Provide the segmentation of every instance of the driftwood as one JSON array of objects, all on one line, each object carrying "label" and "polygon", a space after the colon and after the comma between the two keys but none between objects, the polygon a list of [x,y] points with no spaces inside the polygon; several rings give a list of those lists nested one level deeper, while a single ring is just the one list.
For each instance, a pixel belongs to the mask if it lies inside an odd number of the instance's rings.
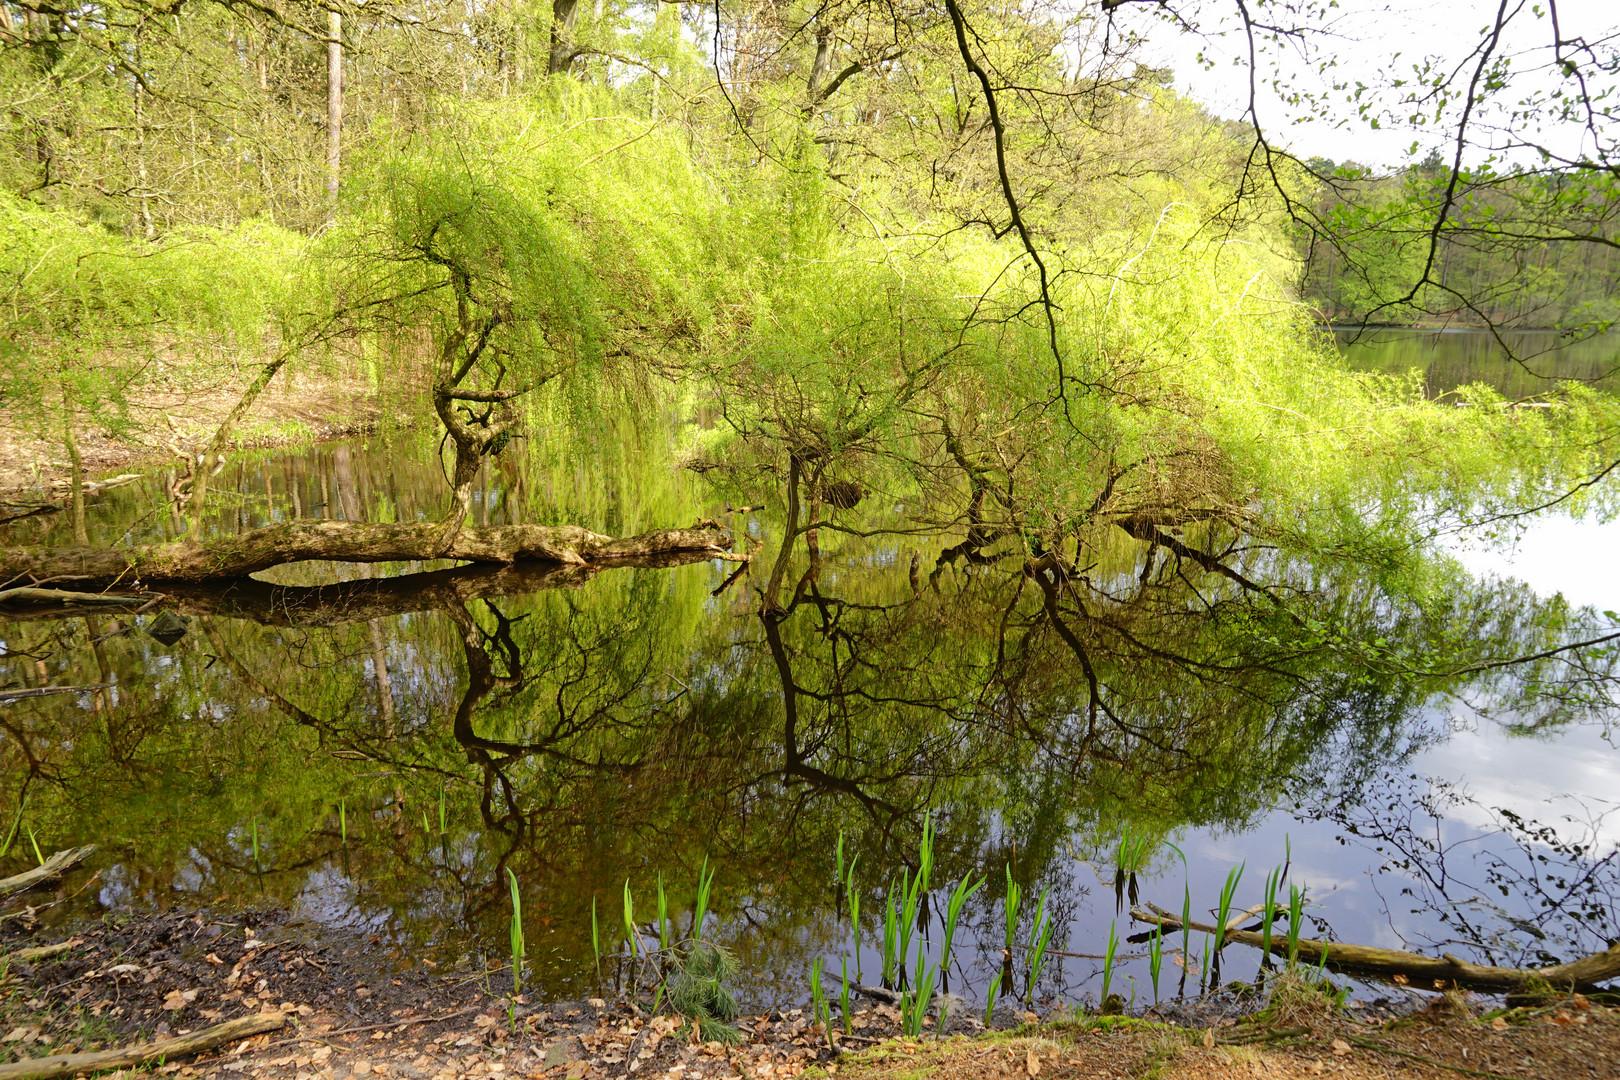
[{"label": "driftwood", "polygon": [[[1538,968],[1520,969],[1468,963],[1446,953],[1437,958],[1396,950],[1301,938],[1296,942],[1299,960],[1310,965],[1322,964],[1338,973],[1385,978],[1404,977],[1415,987],[1425,989],[1461,989],[1492,993],[1518,991],[1535,981],[1558,990],[1593,990],[1602,982],[1620,977],[1620,942],[1603,952],[1567,963]],[[1223,940],[1265,949],[1277,955],[1288,956],[1289,942],[1286,934],[1263,935],[1253,931],[1227,929]],[[1133,907],[1131,914],[1133,920],[1177,931],[1184,925],[1178,916],[1162,909],[1148,911]],[[1211,935],[1219,933],[1216,926],[1190,920],[1186,928]]]},{"label": "driftwood", "polygon": [[121,1049],[36,1058],[0,1065],[0,1080],[44,1080],[122,1068],[133,1068],[177,1060],[239,1040],[281,1029],[287,1021],[284,1014],[277,1012],[243,1017],[184,1035]]},{"label": "driftwood", "polygon": [[0,880],[0,898],[32,888],[51,878],[57,876],[81,862],[96,850],[95,845],[87,845],[82,847],[66,849],[56,852],[40,866],[17,875]]},{"label": "driftwood", "polygon": [[32,573],[37,577],[71,576],[89,582],[135,581],[205,582],[239,578],[285,563],[309,560],[360,562],[455,560],[502,564],[534,559],[574,565],[686,552],[727,556],[733,541],[729,530],[711,526],[655,531],[628,538],[613,538],[576,526],[511,525],[452,529],[430,522],[397,524],[323,520],[290,522],[198,542],[185,541],[125,547],[22,547],[0,548],[0,577]]}]

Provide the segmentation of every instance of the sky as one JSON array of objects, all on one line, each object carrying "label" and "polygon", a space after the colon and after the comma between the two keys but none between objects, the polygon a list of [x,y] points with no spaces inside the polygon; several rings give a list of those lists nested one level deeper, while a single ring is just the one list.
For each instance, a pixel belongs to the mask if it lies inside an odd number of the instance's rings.
[{"label": "sky", "polygon": [[[1270,46],[1259,62],[1264,77],[1275,59],[1293,84],[1311,90],[1327,90],[1330,82],[1316,70],[1324,58],[1336,63],[1330,74],[1341,80],[1379,86],[1392,76],[1411,76],[1411,63],[1433,56],[1454,65],[1464,61],[1494,17],[1498,0],[1340,0],[1323,32],[1307,45],[1308,57],[1295,49]],[[1149,7],[1126,6],[1115,18],[1148,33],[1148,62],[1175,69],[1176,89],[1206,104],[1216,115],[1233,119],[1242,117],[1248,93],[1247,45],[1231,0],[1201,0],[1187,10],[1201,12],[1200,36],[1176,32],[1154,17]],[[1357,117],[1342,92],[1329,95],[1336,114],[1332,120],[1312,119],[1261,89],[1259,116],[1280,142],[1299,155],[1388,167],[1406,165],[1414,138],[1419,142],[1418,159],[1443,141],[1439,127],[1418,132],[1385,124],[1376,130]],[[1552,85],[1534,72],[1545,60],[1552,29],[1533,0],[1509,0],[1521,10],[1504,37],[1520,81],[1513,88]],[[1559,0],[1558,9],[1562,37],[1584,36],[1591,41],[1620,34],[1620,3],[1615,0]],[[1564,132],[1560,143],[1571,150],[1582,143],[1578,132]],[[1201,52],[1214,66],[1206,68],[1198,59]]]}]

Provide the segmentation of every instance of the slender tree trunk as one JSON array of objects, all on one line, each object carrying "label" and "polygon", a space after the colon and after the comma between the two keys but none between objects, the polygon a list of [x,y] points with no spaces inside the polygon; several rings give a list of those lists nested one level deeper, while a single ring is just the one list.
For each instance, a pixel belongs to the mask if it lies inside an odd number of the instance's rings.
[{"label": "slender tree trunk", "polygon": [[87,547],[88,541],[84,495],[85,474],[74,428],[72,398],[64,384],[63,391],[63,425],[64,445],[68,453],[70,463],[71,503],[71,516],[75,543]]},{"label": "slender tree trunk", "polygon": [[342,16],[334,9],[328,12],[327,73],[327,189],[329,198],[335,209],[339,191],[343,105]]}]

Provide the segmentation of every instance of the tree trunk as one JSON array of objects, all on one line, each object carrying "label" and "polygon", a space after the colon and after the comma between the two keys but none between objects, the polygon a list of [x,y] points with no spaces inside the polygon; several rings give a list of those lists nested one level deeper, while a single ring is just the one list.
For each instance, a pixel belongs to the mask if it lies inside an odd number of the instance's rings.
[{"label": "tree trunk", "polygon": [[239,578],[285,563],[309,560],[384,562],[445,559],[504,564],[525,560],[541,560],[578,565],[679,552],[727,553],[733,541],[730,531],[715,527],[662,530],[627,538],[613,538],[576,526],[462,526],[447,544],[441,523],[391,524],[322,520],[284,523],[200,542],[183,541],[118,548],[0,548],[0,576],[66,577],[78,581],[206,582]]},{"label": "tree trunk", "polygon": [[577,14],[578,0],[553,0],[550,45],[547,70],[548,75],[562,74],[570,70],[575,55],[573,47],[573,30]]},{"label": "tree trunk", "polygon": [[341,153],[341,137],[343,110],[342,16],[335,8],[328,12],[327,71],[327,191],[334,208],[338,197]]}]

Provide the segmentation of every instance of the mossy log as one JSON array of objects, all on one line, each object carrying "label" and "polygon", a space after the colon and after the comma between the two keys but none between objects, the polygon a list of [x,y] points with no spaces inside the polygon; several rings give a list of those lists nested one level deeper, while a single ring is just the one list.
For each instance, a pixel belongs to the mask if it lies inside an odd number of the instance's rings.
[{"label": "mossy log", "polygon": [[172,1061],[282,1028],[287,1023],[284,1013],[274,1012],[248,1016],[179,1036],[121,1049],[35,1058],[0,1065],[0,1080],[49,1080],[116,1069],[135,1068]]},{"label": "mossy log", "polygon": [[623,539],[602,535],[577,526],[516,525],[449,528],[434,522],[395,524],[321,520],[290,522],[198,542],[184,541],[124,547],[17,547],[0,549],[0,576],[65,579],[80,582],[207,582],[239,578],[283,564],[309,560],[368,562],[452,560],[502,564],[534,559],[579,566],[619,559],[692,552],[726,555],[732,543],[731,532],[708,523],[684,529],[659,530]]},{"label": "mossy log", "polygon": [[[1298,959],[1313,967],[1324,962],[1328,970],[1352,976],[1368,976],[1391,980],[1401,975],[1415,988],[1436,990],[1459,989],[1496,993],[1519,991],[1533,984],[1544,984],[1556,990],[1590,991],[1606,980],[1620,978],[1620,942],[1603,952],[1566,963],[1538,968],[1508,968],[1468,963],[1446,953],[1437,958],[1398,950],[1300,938],[1297,942]],[[1249,930],[1227,929],[1224,940],[1264,949],[1285,958],[1290,950],[1287,934],[1264,935]],[[1172,931],[1181,929],[1181,919],[1168,911],[1132,908],[1132,919]],[[1219,933],[1214,925],[1193,921],[1186,924],[1189,929],[1212,935]]]}]

